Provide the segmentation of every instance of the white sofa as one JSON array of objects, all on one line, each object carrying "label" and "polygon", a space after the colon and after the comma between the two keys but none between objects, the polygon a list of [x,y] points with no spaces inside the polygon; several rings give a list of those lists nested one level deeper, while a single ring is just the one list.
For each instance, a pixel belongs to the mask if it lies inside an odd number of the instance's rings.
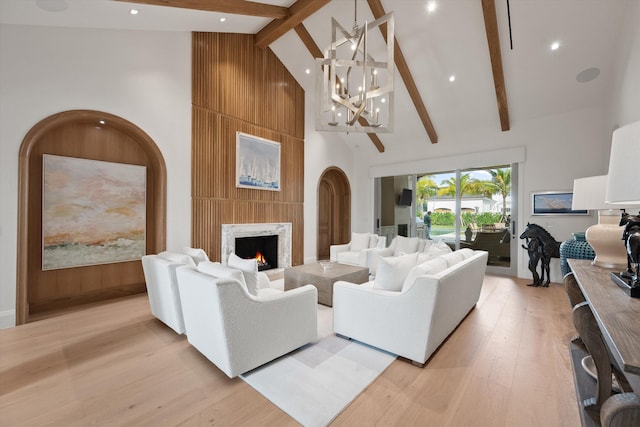
[{"label": "white sofa", "polygon": [[[334,333],[360,341],[409,359],[420,365],[424,364],[436,349],[457,326],[478,301],[486,268],[488,252],[463,249],[438,256],[420,264],[414,265],[419,254],[402,255],[393,260],[389,259],[381,260],[380,271],[375,280],[362,285],[341,281],[334,283],[333,304]],[[389,290],[385,287],[399,289]]]},{"label": "white sofa", "polygon": [[[367,265],[372,275],[376,276],[378,262],[380,257],[396,257],[401,255],[413,253],[426,254],[442,254],[452,252],[448,245],[442,240],[437,241],[428,239],[423,239],[416,237],[395,236],[388,247],[378,248],[367,253],[368,258]],[[427,259],[420,259],[423,261]]]},{"label": "white sofa", "polygon": [[367,267],[370,252],[377,249],[383,249],[386,245],[386,237],[371,233],[352,233],[351,240],[348,244],[334,245],[330,245],[330,260],[338,263]]},{"label": "white sofa", "polygon": [[185,323],[186,333],[189,343],[231,378],[251,370],[317,339],[317,291],[314,286],[308,285],[285,292],[279,290],[266,288],[260,289],[257,295],[250,294],[247,287],[232,273],[226,277],[217,277],[203,272],[208,265],[199,264],[198,269],[186,266],[181,267],[176,270]]}]

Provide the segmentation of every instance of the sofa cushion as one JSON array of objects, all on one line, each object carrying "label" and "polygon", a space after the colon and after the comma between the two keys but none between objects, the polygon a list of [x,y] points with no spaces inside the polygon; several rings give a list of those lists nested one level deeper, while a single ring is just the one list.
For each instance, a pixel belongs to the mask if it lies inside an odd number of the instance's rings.
[{"label": "sofa cushion", "polygon": [[421,252],[423,253],[418,253],[418,255],[417,264],[421,264],[435,258],[439,256],[439,254],[435,253],[429,253]]},{"label": "sofa cushion", "polygon": [[361,252],[348,251],[346,252],[342,252],[338,253],[337,257],[337,261],[340,263],[355,265],[358,265],[360,259],[361,253]]},{"label": "sofa cushion", "polygon": [[405,290],[414,283],[417,277],[423,275],[433,275],[438,273],[444,270],[448,267],[448,263],[443,257],[439,256],[428,261],[417,265],[412,268],[405,279],[403,284],[402,289]]},{"label": "sofa cushion", "polygon": [[394,256],[399,256],[403,254],[409,254],[417,252],[419,244],[419,238],[409,238],[402,236],[395,236],[396,241],[394,249]]},{"label": "sofa cushion", "polygon": [[370,233],[352,233],[350,251],[361,251],[369,248],[370,237]]},{"label": "sofa cushion", "polygon": [[464,259],[466,259],[474,255],[474,250],[469,248],[464,248],[457,251],[455,251],[463,255]]},{"label": "sofa cushion", "polygon": [[401,291],[405,279],[409,272],[416,264],[418,254],[415,252],[413,253],[395,257],[381,257],[378,262],[376,277],[374,281],[374,288],[379,289],[383,289],[391,291]]},{"label": "sofa cushion", "polygon": [[218,262],[202,261],[197,266],[197,270],[205,274],[218,278],[232,278],[238,280],[246,289],[246,283],[244,277],[243,272],[237,269],[225,266]]},{"label": "sofa cushion", "polygon": [[444,259],[447,263],[448,267],[450,267],[460,262],[464,261],[465,258],[463,254],[459,253],[459,251],[454,251],[456,252],[451,252],[446,254],[440,255],[438,258]]},{"label": "sofa cushion", "polygon": [[158,256],[168,261],[184,264],[188,265],[195,266],[195,263],[191,257],[185,254],[172,252],[168,251],[163,251],[158,254]]},{"label": "sofa cushion", "polygon": [[448,246],[444,240],[439,241],[432,244],[427,248],[425,249],[425,253],[436,255],[440,255],[452,252],[452,249]]},{"label": "sofa cushion", "polygon": [[209,259],[206,253],[203,249],[199,248],[193,248],[184,246],[182,250],[183,253],[189,255],[194,261],[196,265],[203,261],[209,261]]},{"label": "sofa cushion", "polygon": [[228,266],[242,271],[244,276],[245,282],[248,290],[250,294],[257,296],[258,284],[258,267],[256,258],[250,259],[242,259],[235,254],[231,253],[228,260]]}]

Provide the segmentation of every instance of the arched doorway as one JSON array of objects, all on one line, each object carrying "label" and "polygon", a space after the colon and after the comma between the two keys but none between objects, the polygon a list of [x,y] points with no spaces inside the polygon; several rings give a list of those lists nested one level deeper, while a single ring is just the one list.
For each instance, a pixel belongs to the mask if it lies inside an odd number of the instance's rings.
[{"label": "arched doorway", "polygon": [[330,167],[324,171],[320,178],[318,186],[318,225],[317,248],[318,259],[328,259],[330,254],[330,245],[348,243],[351,231],[350,224],[351,191],[348,179],[345,173],[340,169],[336,167]]},{"label": "arched doorway", "polygon": [[134,261],[43,271],[42,266],[42,229],[43,155],[47,154],[86,159],[146,166],[146,218],[145,245],[147,253],[158,253],[166,247],[166,168],[162,154],[152,139],[141,129],[132,123],[120,117],[99,111],[83,110],[71,110],[52,115],[37,123],[25,136],[19,151],[19,186],[16,303],[16,324],[28,323],[30,316],[76,305],[145,291],[145,284],[140,261]]}]

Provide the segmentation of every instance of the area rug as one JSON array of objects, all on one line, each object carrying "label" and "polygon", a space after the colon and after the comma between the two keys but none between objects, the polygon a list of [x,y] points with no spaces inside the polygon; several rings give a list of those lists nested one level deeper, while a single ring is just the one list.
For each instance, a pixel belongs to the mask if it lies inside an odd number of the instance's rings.
[{"label": "area rug", "polygon": [[[298,422],[307,427],[326,426],[395,360],[396,356],[363,344],[335,336],[332,330],[332,308],[318,305],[318,332],[319,340],[245,374],[241,375],[242,379]],[[278,287],[281,283],[273,283],[272,287]]]}]

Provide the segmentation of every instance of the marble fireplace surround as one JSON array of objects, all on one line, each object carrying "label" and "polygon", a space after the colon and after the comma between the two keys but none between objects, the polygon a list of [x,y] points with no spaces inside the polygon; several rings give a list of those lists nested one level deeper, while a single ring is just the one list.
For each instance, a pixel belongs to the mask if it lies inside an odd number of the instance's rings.
[{"label": "marble fireplace surround", "polygon": [[222,224],[221,247],[222,258],[221,262],[226,265],[229,255],[235,252],[235,240],[236,238],[278,235],[278,269],[282,269],[291,267],[291,249],[292,223],[259,223],[257,224]]}]

